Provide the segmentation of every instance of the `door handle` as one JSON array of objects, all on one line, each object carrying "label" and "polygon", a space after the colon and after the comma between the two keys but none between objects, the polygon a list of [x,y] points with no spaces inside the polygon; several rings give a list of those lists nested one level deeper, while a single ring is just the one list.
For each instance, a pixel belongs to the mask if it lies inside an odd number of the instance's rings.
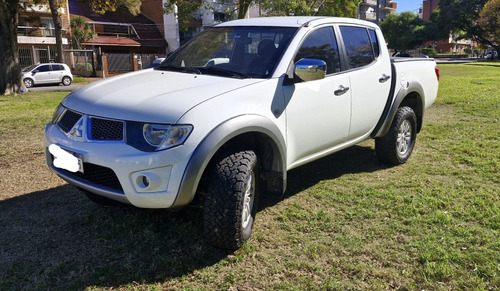
[{"label": "door handle", "polygon": [[385,74],[384,73],[380,79],[379,77],[379,82],[382,83],[383,83],[390,79],[390,76]]},{"label": "door handle", "polygon": [[345,94],[350,88],[349,87],[345,87],[341,85],[340,85],[338,89],[334,91],[334,93],[337,97],[338,96]]}]

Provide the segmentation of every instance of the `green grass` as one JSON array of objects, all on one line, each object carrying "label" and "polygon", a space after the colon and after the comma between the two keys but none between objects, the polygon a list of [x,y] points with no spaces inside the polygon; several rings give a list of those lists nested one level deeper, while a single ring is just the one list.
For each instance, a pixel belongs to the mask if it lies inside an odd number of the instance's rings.
[{"label": "green grass", "polygon": [[0,290],[80,289],[181,290],[386,290],[500,290],[500,152],[499,148],[500,88],[500,63],[475,63],[458,65],[441,65],[441,79],[438,99],[428,112],[412,158],[403,166],[387,167],[377,162],[372,140],[289,172],[288,190],[283,197],[266,197],[262,199],[252,239],[235,253],[222,252],[204,243],[198,213],[187,210],[176,213],[120,207],[103,208],[91,203],[79,192],[59,179],[45,167],[43,153],[43,128],[65,93],[30,93],[0,98],[0,212]]}]

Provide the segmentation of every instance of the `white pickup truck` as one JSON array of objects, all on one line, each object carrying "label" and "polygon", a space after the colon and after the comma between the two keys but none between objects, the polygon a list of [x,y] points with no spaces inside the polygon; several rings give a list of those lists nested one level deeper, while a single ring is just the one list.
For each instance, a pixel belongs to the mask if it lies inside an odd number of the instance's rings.
[{"label": "white pickup truck", "polygon": [[118,201],[143,208],[177,208],[193,205],[203,208],[204,234],[211,243],[221,248],[238,249],[251,235],[259,195],[285,192],[287,171],[371,138],[375,138],[376,154],[383,163],[404,164],[412,153],[417,133],[421,130],[425,110],[435,101],[438,88],[439,72],[433,59],[411,59],[391,60],[381,30],[374,24],[354,19],[323,17],[277,17],[240,20],[223,23],[205,31],[179,49],[156,68],[143,70],[103,80],[83,87],[69,94],[59,105],[45,131],[46,160],[50,168],[63,179],[81,189],[92,201],[103,204]]}]

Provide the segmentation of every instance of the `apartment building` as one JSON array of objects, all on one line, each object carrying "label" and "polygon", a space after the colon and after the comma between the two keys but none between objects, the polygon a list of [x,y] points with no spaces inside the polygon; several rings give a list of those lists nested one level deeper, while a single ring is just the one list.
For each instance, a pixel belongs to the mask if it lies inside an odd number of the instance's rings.
[{"label": "apartment building", "polygon": [[362,0],[358,8],[358,18],[366,20],[380,24],[388,15],[396,13],[397,5],[398,4],[391,0]]},{"label": "apartment building", "polygon": [[[17,37],[19,53],[19,62],[22,68],[37,63],[41,63],[48,62],[55,59],[56,53],[56,49],[55,26],[48,5],[35,4],[31,4],[26,1],[20,1],[21,8],[19,13],[19,17],[17,31]],[[62,25],[62,40],[63,46],[68,46],[70,37],[70,18],[67,1],[63,8],[59,8],[59,15]]]}]

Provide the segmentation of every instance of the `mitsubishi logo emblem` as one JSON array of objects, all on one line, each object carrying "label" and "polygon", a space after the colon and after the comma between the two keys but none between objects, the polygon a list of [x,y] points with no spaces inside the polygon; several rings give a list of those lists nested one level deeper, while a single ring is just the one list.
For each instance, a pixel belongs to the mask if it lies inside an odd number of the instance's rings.
[{"label": "mitsubishi logo emblem", "polygon": [[83,137],[83,130],[84,126],[83,115],[75,124],[72,128],[67,134],[68,137],[75,139],[79,139]]}]

